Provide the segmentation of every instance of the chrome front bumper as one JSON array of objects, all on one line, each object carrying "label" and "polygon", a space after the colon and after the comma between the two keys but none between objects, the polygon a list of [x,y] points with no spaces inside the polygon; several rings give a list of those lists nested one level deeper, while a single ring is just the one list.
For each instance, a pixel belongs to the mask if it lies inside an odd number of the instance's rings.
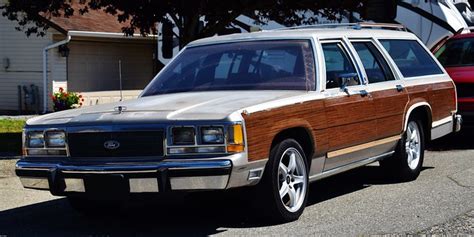
[{"label": "chrome front bumper", "polygon": [[159,162],[127,163],[96,163],[90,164],[66,162],[46,162],[32,161],[32,159],[17,161],[16,172],[25,188],[45,190],[50,190],[53,195],[63,196],[72,193],[89,193],[116,188],[129,193],[149,193],[188,190],[220,190],[257,184],[262,176],[266,160],[262,161],[249,163],[245,154],[243,153],[224,157],[214,158],[207,160],[166,160]]}]

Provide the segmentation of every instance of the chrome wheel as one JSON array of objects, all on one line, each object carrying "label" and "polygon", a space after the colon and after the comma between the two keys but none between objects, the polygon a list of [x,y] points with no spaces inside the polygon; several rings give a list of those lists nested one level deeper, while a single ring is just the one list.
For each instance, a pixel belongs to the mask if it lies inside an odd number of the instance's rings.
[{"label": "chrome wheel", "polygon": [[407,128],[406,135],[407,136],[405,142],[405,151],[407,155],[407,162],[410,169],[415,170],[418,166],[420,161],[421,151],[420,132],[418,124],[414,121],[410,121]]},{"label": "chrome wheel", "polygon": [[278,173],[278,186],[280,198],[281,201],[287,210],[291,212],[297,212],[302,206],[304,204],[307,186],[308,186],[307,179],[307,174],[304,159],[300,152],[296,148],[290,147],[284,151],[280,159]]}]

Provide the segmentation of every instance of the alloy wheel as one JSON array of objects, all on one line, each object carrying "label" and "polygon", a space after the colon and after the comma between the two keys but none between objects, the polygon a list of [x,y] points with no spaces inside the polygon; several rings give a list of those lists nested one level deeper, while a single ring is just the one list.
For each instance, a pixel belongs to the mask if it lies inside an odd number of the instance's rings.
[{"label": "alloy wheel", "polygon": [[291,212],[295,212],[299,210],[303,204],[305,199],[306,191],[308,187],[307,177],[307,173],[303,157],[297,149],[290,147],[283,153],[280,159],[278,173],[278,184],[280,199],[283,204],[287,210]]}]

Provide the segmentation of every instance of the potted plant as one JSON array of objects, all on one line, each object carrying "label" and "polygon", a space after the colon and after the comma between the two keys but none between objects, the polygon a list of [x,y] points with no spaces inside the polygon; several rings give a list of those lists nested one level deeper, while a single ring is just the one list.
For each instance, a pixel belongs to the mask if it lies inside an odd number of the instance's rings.
[{"label": "potted plant", "polygon": [[58,92],[53,93],[51,97],[53,101],[54,105],[54,108],[53,108],[55,112],[69,109],[81,107],[84,100],[80,94],[73,92],[67,92],[61,87],[60,87]]}]

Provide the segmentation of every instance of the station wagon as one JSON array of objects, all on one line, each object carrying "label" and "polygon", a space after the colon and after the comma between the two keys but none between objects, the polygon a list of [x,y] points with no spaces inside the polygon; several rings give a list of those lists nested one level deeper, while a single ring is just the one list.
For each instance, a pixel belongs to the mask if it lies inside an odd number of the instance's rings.
[{"label": "station wagon", "polygon": [[404,181],[417,179],[423,163],[425,143],[459,130],[461,125],[461,116],[457,115],[456,90],[452,80],[436,59],[415,35],[405,31],[402,26],[359,23],[300,27],[206,38],[190,43],[152,80],[137,99],[54,113],[30,119],[24,129],[24,157],[16,164],[16,172],[25,188],[49,190],[53,195],[66,196],[75,207],[93,206],[96,197],[114,197],[139,193],[162,193],[184,191],[224,190],[254,186],[258,193],[255,203],[265,209],[264,214],[279,221],[291,221],[299,218],[305,208],[310,183],[348,170],[375,162],[392,177]]}]

